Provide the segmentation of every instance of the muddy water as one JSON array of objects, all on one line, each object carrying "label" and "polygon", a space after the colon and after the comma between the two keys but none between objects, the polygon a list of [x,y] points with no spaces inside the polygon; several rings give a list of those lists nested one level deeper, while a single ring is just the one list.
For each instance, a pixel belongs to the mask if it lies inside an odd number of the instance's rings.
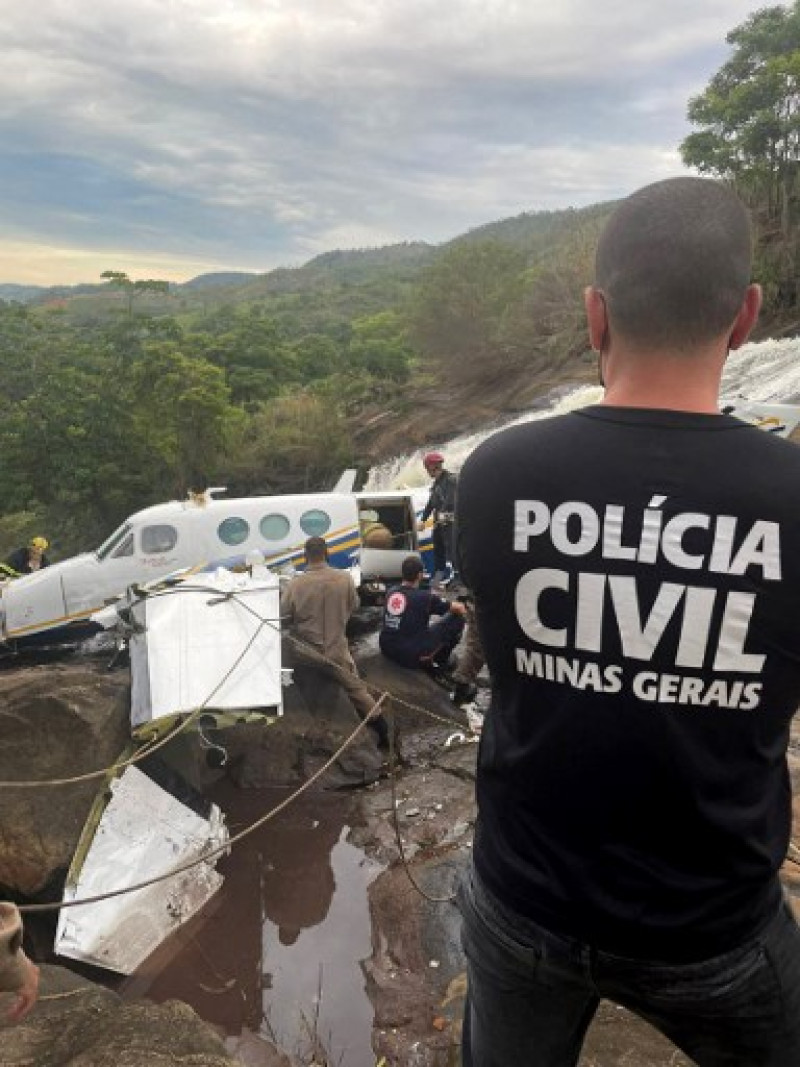
[{"label": "muddy water", "polygon": [[[308,1059],[317,1043],[318,1060],[323,1050],[328,1062],[353,1067],[371,1067],[375,1062],[370,1043],[373,1015],[359,962],[372,953],[367,887],[381,869],[345,839],[355,812],[352,798],[326,793],[308,793],[244,841],[217,868],[226,876],[222,890],[204,911],[162,946],[120,990],[123,996],[147,996],[159,1002],[175,997],[192,1005],[201,1017],[225,1030],[232,1038],[246,1032],[263,1034],[291,1053]],[[209,794],[224,810],[232,835],[285,798],[286,790],[238,790],[226,783]]]}]

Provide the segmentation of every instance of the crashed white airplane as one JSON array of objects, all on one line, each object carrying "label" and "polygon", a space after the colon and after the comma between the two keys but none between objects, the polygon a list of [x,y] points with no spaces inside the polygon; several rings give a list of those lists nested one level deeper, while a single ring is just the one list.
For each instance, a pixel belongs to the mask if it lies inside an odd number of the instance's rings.
[{"label": "crashed white airplane", "polygon": [[243,567],[256,556],[276,571],[304,566],[303,545],[308,536],[325,537],[332,566],[357,569],[365,595],[399,578],[402,560],[412,552],[425,556],[431,549],[430,529],[417,533],[417,517],[427,499],[427,490],[352,492],[356,472],[347,470],[332,492],[218,500],[213,489],[185,500],[159,504],[131,515],[95,552],[85,553],[6,583],[0,591],[0,646],[11,648],[82,640],[100,629],[90,617],[125,592],[126,588],[180,572]]}]

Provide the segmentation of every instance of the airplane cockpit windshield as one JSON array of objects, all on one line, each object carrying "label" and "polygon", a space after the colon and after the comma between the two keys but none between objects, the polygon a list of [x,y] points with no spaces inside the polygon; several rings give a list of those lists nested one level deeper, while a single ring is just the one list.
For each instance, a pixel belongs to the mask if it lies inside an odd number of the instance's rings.
[{"label": "airplane cockpit windshield", "polygon": [[132,528],[130,524],[126,523],[120,527],[100,546],[96,552],[97,559],[101,561],[107,558],[127,535],[131,532]]}]

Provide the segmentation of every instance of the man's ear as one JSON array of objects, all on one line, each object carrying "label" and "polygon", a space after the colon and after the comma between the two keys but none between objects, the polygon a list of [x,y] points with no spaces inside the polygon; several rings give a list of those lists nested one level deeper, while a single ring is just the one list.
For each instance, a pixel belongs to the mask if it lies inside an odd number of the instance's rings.
[{"label": "man's ear", "polygon": [[594,351],[602,352],[608,333],[608,321],[606,303],[603,293],[594,286],[588,286],[584,291],[584,302],[587,320],[590,344]]},{"label": "man's ear", "polygon": [[730,333],[728,344],[729,350],[736,350],[746,342],[758,319],[762,301],[762,293],[761,286],[757,284],[751,284],[746,291],[745,297]]}]

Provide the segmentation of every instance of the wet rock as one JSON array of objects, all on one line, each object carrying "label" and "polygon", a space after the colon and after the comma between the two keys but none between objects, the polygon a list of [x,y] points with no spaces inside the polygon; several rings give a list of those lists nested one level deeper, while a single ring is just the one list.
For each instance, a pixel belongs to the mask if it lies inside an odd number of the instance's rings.
[{"label": "wet rock", "polygon": [[[273,785],[297,786],[318,770],[337,750],[359,722],[353,708],[338,684],[324,673],[307,666],[295,669],[294,684],[284,690],[284,718],[267,729],[243,726],[227,732],[224,742],[229,754],[229,776],[242,788],[260,788]],[[466,727],[466,716],[450,702],[449,692],[430,679],[424,672],[404,669],[381,656],[374,632],[355,645],[354,654],[360,672],[377,697],[387,692],[385,717],[393,722],[400,751],[408,758],[404,746],[409,737],[416,758],[422,755],[418,741],[421,726],[438,730],[425,755],[442,744],[443,737]],[[368,727],[325,774],[321,784],[328,789],[361,787],[377,780],[384,769],[385,754],[377,749],[375,731]]]},{"label": "wet rock", "polygon": [[[0,781],[65,779],[108,767],[119,757],[129,738],[129,681],[127,672],[110,672],[83,662],[0,671]],[[83,783],[26,789],[2,788],[3,819],[0,823],[0,886],[24,896],[35,896],[68,868],[81,831],[102,780],[94,779]]]},{"label": "wet rock", "polygon": [[45,966],[42,970],[42,981],[39,1001],[31,1013],[20,1025],[0,1027],[3,1067],[118,1067],[173,1067],[182,1063],[194,1067],[231,1067],[237,1062],[226,1053],[221,1037],[186,1005],[173,1000],[159,1006],[145,1001],[124,1003],[112,992],[97,986],[61,967]]},{"label": "wet rock", "polygon": [[376,692],[387,692],[391,698],[391,708],[401,742],[403,737],[422,728],[441,727],[452,731],[466,728],[466,715],[451,702],[449,690],[438,684],[424,671],[403,668],[384,657],[378,649],[376,639],[357,645],[354,651],[354,656],[363,677]]},{"label": "wet rock", "polygon": [[[440,1030],[433,1022],[441,1016],[439,1005],[450,978],[448,965],[430,968],[430,958],[440,959],[440,941],[429,943],[427,935],[430,928],[443,929],[447,923],[446,912],[455,911],[452,904],[431,904],[420,896],[401,867],[395,867],[380,877],[370,888],[370,906],[373,920],[374,950],[371,959],[364,964],[369,992],[375,1008],[374,1048],[377,1060],[384,1055],[391,1064],[415,1064],[419,1067],[442,1067],[453,1062],[452,1054],[457,1046],[457,1037],[451,1026]],[[430,895],[448,897],[452,890],[453,871],[449,865],[444,870],[436,862],[414,867],[414,878]],[[430,924],[425,915],[429,908],[432,916]]]},{"label": "wet rock", "polygon": [[[228,777],[241,788],[261,788],[278,785],[291,787],[301,784],[324,765],[342,745],[359,721],[351,704],[336,682],[312,668],[295,669],[294,684],[284,689],[284,715],[272,727],[240,726],[225,732],[225,743],[229,757]],[[379,779],[384,761],[383,753],[378,750],[374,729],[367,727],[336,761],[320,780],[321,787],[329,789],[352,788],[366,785]]]},{"label": "wet rock", "polygon": [[259,1035],[246,1031],[238,1037],[225,1039],[225,1048],[235,1059],[241,1067],[298,1067],[296,1061],[291,1059],[287,1054],[281,1051],[270,1041]]},{"label": "wet rock", "polygon": [[[441,734],[438,747],[432,748],[429,763],[416,769],[400,772],[397,778],[395,794],[401,837],[406,858],[430,856],[434,852],[444,853],[453,848],[465,853],[470,846],[475,815],[474,774],[477,746],[468,744],[446,749]],[[365,793],[361,800],[364,823],[352,830],[351,839],[384,863],[393,863],[399,859],[394,821],[392,817],[393,803],[391,782],[387,780]]]}]

